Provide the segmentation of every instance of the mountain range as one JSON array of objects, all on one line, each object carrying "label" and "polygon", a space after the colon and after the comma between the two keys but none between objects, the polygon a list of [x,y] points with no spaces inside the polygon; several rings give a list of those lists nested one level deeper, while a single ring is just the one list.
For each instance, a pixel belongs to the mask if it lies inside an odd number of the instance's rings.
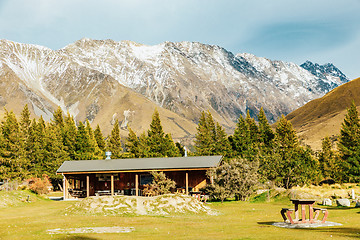
[{"label": "mountain range", "polygon": [[47,121],[51,118],[53,110],[58,106],[75,117],[78,122],[87,119],[94,125],[99,124],[107,134],[117,118],[121,124],[123,136],[127,134],[128,125],[138,133],[148,129],[154,109],[158,107],[165,131],[172,133],[174,139],[191,139],[196,131],[196,125],[201,111],[210,111],[215,119],[231,132],[239,115],[245,115],[248,110],[254,118],[262,106],[270,122],[274,122],[283,114],[287,114],[350,80],[332,64],[319,65],[308,61],[300,66],[293,63],[271,60],[246,53],[234,54],[221,47],[194,42],[166,42],[153,46],[149,46],[129,41],[95,40],[84,38],[58,50],[54,50],[36,45],[17,43],[7,40],[0,40],[0,106],[19,113],[24,105],[28,104],[34,116],[43,116]]}]

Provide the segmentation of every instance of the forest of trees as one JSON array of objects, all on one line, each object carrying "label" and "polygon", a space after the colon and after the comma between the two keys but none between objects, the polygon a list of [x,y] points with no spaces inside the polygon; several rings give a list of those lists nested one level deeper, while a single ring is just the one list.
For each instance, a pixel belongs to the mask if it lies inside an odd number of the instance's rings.
[{"label": "forest of trees", "polygon": [[[261,182],[269,182],[274,185],[289,188],[297,185],[316,184],[328,179],[338,182],[358,182],[360,174],[360,123],[359,116],[354,102],[349,108],[341,129],[337,149],[329,137],[323,139],[322,150],[315,154],[309,147],[301,145],[291,124],[283,115],[273,129],[269,124],[263,109],[260,110],[256,120],[247,113],[246,117],[240,116],[233,134],[228,136],[222,126],[214,120],[210,112],[202,112],[199,120],[194,142],[194,150],[190,155],[224,155],[222,169],[232,169],[227,171],[212,171],[215,176],[219,172],[232,181],[239,182],[239,177],[244,177],[244,171],[249,180],[246,188],[242,180],[243,188],[250,189],[255,180]],[[0,180],[22,180],[32,177],[39,177],[46,174],[55,185],[61,181],[61,176],[56,175],[56,171],[64,160],[84,160],[105,159],[105,151],[112,151],[112,159],[121,158],[172,157],[184,155],[184,147],[179,143],[174,143],[171,135],[164,132],[161,123],[159,113],[155,110],[148,131],[138,135],[129,127],[129,133],[127,139],[120,139],[120,124],[116,121],[109,136],[104,137],[99,125],[93,130],[88,121],[76,123],[73,117],[68,112],[65,116],[60,107],[55,111],[51,121],[45,122],[42,117],[38,119],[30,119],[30,112],[26,104],[19,119],[11,112],[6,111],[0,126]],[[244,199],[242,193],[238,192],[237,198]],[[213,188],[214,192],[227,190]]]}]

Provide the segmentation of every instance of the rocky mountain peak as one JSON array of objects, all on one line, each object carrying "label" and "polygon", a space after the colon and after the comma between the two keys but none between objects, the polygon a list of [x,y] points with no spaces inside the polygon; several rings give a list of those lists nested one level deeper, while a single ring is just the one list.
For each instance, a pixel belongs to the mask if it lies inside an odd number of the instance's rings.
[{"label": "rocky mountain peak", "polygon": [[[70,110],[74,116],[81,116],[96,121],[98,113],[108,106],[101,106],[100,102],[112,101],[117,96],[112,89],[118,85],[143,96],[155,104],[169,110],[182,117],[196,123],[201,111],[210,111],[216,120],[229,129],[233,128],[237,119],[248,111],[254,118],[262,106],[271,122],[276,121],[281,114],[286,114],[312,100],[321,96],[348,80],[335,66],[330,64],[320,65],[308,62],[300,66],[293,63],[272,60],[247,53],[235,54],[219,46],[192,42],[166,42],[151,46],[130,41],[96,40],[84,38],[55,51],[47,48],[1,40],[0,51],[0,79],[5,68],[12,71],[11,75],[16,76],[19,82],[27,87],[33,96],[32,104],[40,109],[38,112],[44,114],[53,110],[45,106],[59,105],[66,111]],[[125,111],[133,111],[131,106]]]}]

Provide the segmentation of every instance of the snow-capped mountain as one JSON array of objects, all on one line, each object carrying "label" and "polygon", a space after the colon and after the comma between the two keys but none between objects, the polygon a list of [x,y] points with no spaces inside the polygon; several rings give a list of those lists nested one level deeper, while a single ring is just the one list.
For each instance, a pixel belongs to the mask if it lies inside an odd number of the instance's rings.
[{"label": "snow-capped mountain", "polygon": [[[153,46],[144,45],[129,41],[123,41],[82,39],[61,49],[56,51],[40,46],[16,43],[6,40],[0,40],[0,82],[10,82],[0,93],[0,105],[12,101],[8,90],[17,81],[24,96],[22,101],[31,103],[36,114],[50,115],[56,105],[61,106],[64,111],[68,111],[80,120],[87,118],[96,122],[102,108],[109,108],[109,103],[119,97],[115,89],[121,88],[122,93],[136,91],[132,95],[149,99],[158,106],[169,110],[181,117],[196,123],[200,112],[208,109],[217,121],[232,129],[237,118],[248,110],[253,117],[263,107],[270,121],[276,121],[281,114],[286,114],[349,80],[337,68],[329,64],[321,66],[307,62],[301,66],[291,63],[275,61],[245,53],[235,55],[221,47],[193,42],[166,42]],[[122,118],[123,113],[116,108],[123,108],[131,112],[136,110],[130,107],[132,99],[126,99],[130,102],[122,102],[108,110],[110,118]],[[141,111],[138,106],[136,111]]]}]

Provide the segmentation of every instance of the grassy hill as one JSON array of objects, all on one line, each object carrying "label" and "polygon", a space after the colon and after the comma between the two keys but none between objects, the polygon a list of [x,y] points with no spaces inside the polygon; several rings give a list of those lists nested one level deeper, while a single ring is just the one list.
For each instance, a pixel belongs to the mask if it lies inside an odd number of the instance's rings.
[{"label": "grassy hill", "polygon": [[295,129],[297,130],[299,138],[306,144],[310,145],[315,150],[321,150],[321,141],[325,136],[334,137],[339,135],[342,122],[346,113],[346,109],[350,106],[353,100],[357,106],[360,106],[360,78],[357,78],[333,90],[321,98],[312,101],[287,115],[286,118],[291,121]]}]

